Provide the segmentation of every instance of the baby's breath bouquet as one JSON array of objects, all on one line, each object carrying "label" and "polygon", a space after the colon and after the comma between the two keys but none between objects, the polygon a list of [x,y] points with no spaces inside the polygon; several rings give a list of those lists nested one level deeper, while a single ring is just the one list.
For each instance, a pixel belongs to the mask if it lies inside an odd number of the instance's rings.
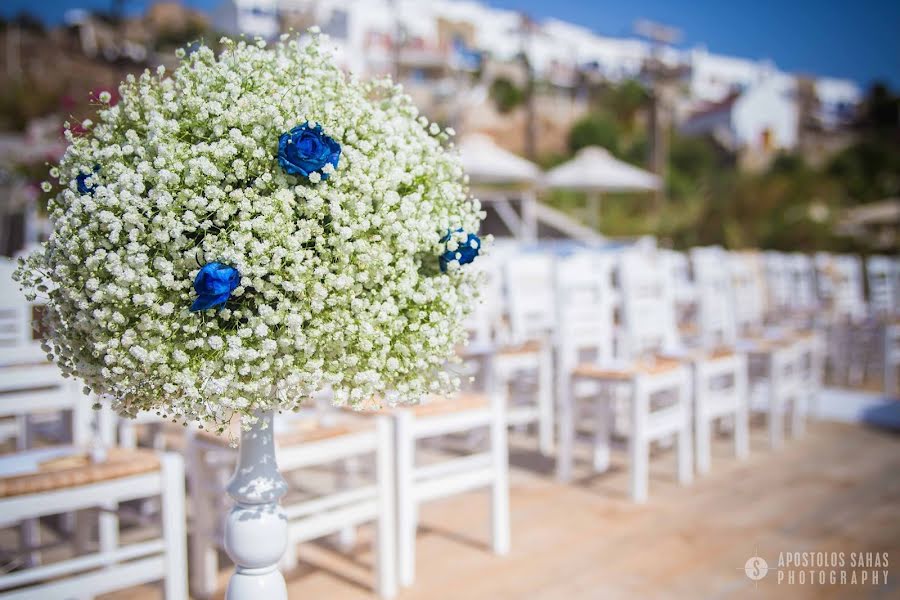
[{"label": "baby's breath bouquet", "polygon": [[387,80],[363,83],[340,72],[316,35],[306,44],[287,36],[275,45],[227,41],[219,56],[205,46],[185,56],[172,74],[162,68],[124,81],[117,105],[103,93],[96,123],[84,122],[85,135],[66,132],[70,146],[52,176],[58,178],[57,192],[49,207],[54,229],[49,241],[23,261],[16,275],[28,294],[47,295],[48,351],[65,373],[83,379],[87,392],[110,396],[122,415],[150,409],[179,419],[224,422],[236,413],[296,407],[316,390],[332,388],[336,403],[354,406],[379,397],[413,402],[428,393],[450,391],[456,382],[442,367],[465,336],[462,324],[476,293],[476,273],[466,266],[479,253],[480,206],[468,196],[459,159],[447,146],[451,132],[421,117],[407,95]]}]

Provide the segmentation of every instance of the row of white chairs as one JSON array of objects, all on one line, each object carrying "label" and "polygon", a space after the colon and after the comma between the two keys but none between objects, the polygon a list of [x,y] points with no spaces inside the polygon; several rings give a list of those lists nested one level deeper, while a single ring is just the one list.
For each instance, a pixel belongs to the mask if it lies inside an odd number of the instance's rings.
[{"label": "row of white chairs", "polygon": [[[783,442],[786,414],[791,432],[800,433],[808,406],[821,378],[821,339],[815,332],[793,322],[782,332],[767,327],[762,300],[747,308],[741,298],[753,294],[760,297],[767,292],[757,279],[746,276],[745,257],[714,248],[697,249],[688,256],[639,245],[622,251],[577,251],[561,257],[549,251],[502,248],[477,262],[487,278],[483,301],[469,322],[474,346],[495,348],[494,364],[515,359],[515,368],[501,374],[500,381],[529,379],[522,372],[530,368],[532,382],[552,379],[558,410],[542,410],[542,394],[531,392],[538,432],[553,429],[556,418],[559,422],[558,474],[562,480],[571,478],[577,423],[593,423],[593,466],[600,471],[608,467],[610,431],[617,422],[628,420],[632,499],[643,502],[647,497],[650,443],[677,440],[679,481],[690,482],[695,468],[701,474],[709,470],[712,423],[728,419],[734,428],[736,454],[742,458],[748,452],[747,422],[751,399],[768,412],[771,444],[776,448]],[[698,333],[685,337],[678,324],[679,304],[694,304]],[[541,356],[553,356],[552,368],[540,369]],[[509,394],[511,409],[519,401],[514,389]],[[585,404],[589,405],[589,419],[580,419]],[[524,360],[523,349],[530,350],[531,362]]]},{"label": "row of white chairs", "polygon": [[[34,560],[18,562],[16,570],[0,577],[0,598],[88,597],[162,578],[167,599],[185,599],[188,563],[192,596],[199,598],[210,597],[219,585],[218,551],[224,547],[221,525],[231,506],[225,488],[237,457],[227,438],[190,428],[182,431],[147,419],[160,436],[174,437],[174,441],[149,440],[148,446],[172,446],[163,453],[117,446],[105,448],[101,459],[93,461],[84,446],[58,445],[24,450],[0,459],[0,505],[4,511],[3,526],[18,525],[21,533],[17,554]],[[435,400],[418,406],[366,413],[337,411],[279,418],[276,427],[277,458],[280,469],[294,486],[282,503],[289,525],[290,546],[281,566],[289,571],[297,565],[296,544],[339,533],[345,547],[355,540],[355,526],[371,522],[376,528],[374,588],[382,598],[394,597],[399,587],[415,583],[415,551],[419,506],[437,499],[481,488],[490,489],[491,547],[496,554],[507,554],[510,544],[508,469],[505,408],[499,396],[471,393],[449,400]],[[477,452],[467,446],[463,455],[425,463],[416,458],[424,450],[420,441],[453,434],[468,434],[485,430],[486,447]],[[161,518],[161,537],[135,544],[121,544],[123,524],[131,520],[125,503],[138,499],[140,523]],[[39,525],[53,515],[75,516],[76,526],[41,539]],[[72,559],[47,561],[50,536],[75,549]],[[186,456],[190,537],[185,561],[185,475],[182,456]],[[145,463],[150,455],[158,466],[135,473],[116,471],[120,464]],[[15,491],[23,477],[50,481],[24,493]],[[113,472],[107,477],[78,481],[81,476],[108,469]],[[317,470],[336,475],[337,482],[316,480]],[[125,443],[137,443],[140,436],[130,430]],[[149,500],[158,511],[142,510]],[[61,461],[56,469],[49,458]],[[369,467],[368,480],[362,474]]]},{"label": "row of white chairs", "polygon": [[[0,312],[19,333],[0,353],[0,422],[11,421],[5,441],[18,452],[0,459],[0,506],[8,507],[2,525],[19,527],[19,546],[10,552],[9,572],[0,576],[0,598],[89,597],[159,579],[169,600],[187,598],[188,580],[193,598],[210,597],[219,585],[218,551],[224,547],[221,525],[231,505],[225,490],[236,457],[226,438],[203,433],[193,426],[186,430],[155,415],[141,414],[138,419],[117,421],[106,407],[95,413],[75,381],[63,378],[55,366],[47,362],[31,329],[32,310],[19,294],[9,294],[0,305]],[[496,554],[507,554],[510,544],[506,406],[484,381],[480,393],[467,392],[451,401],[430,401],[419,406],[360,414],[319,408],[291,417],[280,416],[276,423],[279,467],[296,485],[282,504],[288,519],[291,544],[281,566],[289,570],[297,564],[296,544],[336,533],[344,549],[352,546],[357,525],[372,521],[376,530],[374,590],[386,598],[414,582],[419,506],[436,499],[482,488],[490,489],[491,547]],[[482,440],[480,451],[467,444],[462,455],[426,463],[418,459],[425,441],[457,434]],[[149,522],[158,523],[159,537],[133,544],[121,542]],[[319,469],[337,476],[334,485],[306,486],[306,477]],[[135,473],[120,470],[123,463],[151,465]],[[469,372],[485,371],[483,357],[476,357]],[[59,514],[60,528],[48,517]],[[31,487],[19,492],[23,479]],[[191,515],[185,530],[185,510]]]},{"label": "row of white chairs", "polygon": [[[784,276],[774,256],[700,248],[686,254],[640,246],[618,251],[582,251],[566,255],[504,247],[474,263],[488,276],[480,304],[470,320],[471,339],[463,354],[479,365],[476,392],[451,405],[440,403],[364,416],[328,411],[300,421],[280,419],[284,435],[278,450],[279,467],[303,490],[307,470],[327,464],[336,480],[335,491],[310,490],[284,500],[293,542],[282,566],[296,565],[296,543],[336,533],[344,547],[353,542],[355,525],[373,521],[376,531],[374,588],[385,598],[414,581],[418,506],[427,501],[481,487],[491,489],[492,550],[506,554],[510,545],[506,427],[535,426],[538,450],[557,457],[557,473],[563,481],[572,478],[578,429],[589,429],[592,468],[601,472],[609,466],[612,435],[623,432],[629,439],[630,493],[635,501],[648,499],[650,445],[676,443],[678,479],[684,484],[710,469],[710,442],[716,422],[733,431],[735,455],[743,459],[749,451],[749,411],[755,407],[767,413],[771,446],[781,446],[786,428],[798,434],[821,380],[822,335],[813,305],[822,297],[821,278],[808,276],[808,265],[825,261],[787,255],[794,275]],[[206,597],[216,589],[222,518],[229,507],[223,491],[235,459],[234,451],[218,439],[192,432],[159,464],[187,459],[190,523],[190,584],[194,597]],[[121,497],[94,495],[93,524],[73,527],[76,540],[96,529],[97,543],[107,555],[82,569],[92,577],[125,560],[117,558]],[[109,422],[98,424],[83,412],[91,403],[70,388],[65,401],[48,412],[74,415],[60,421],[62,430],[71,429],[71,441],[81,447],[97,436],[112,444]],[[415,460],[432,446],[416,442],[462,432],[471,441],[474,431],[487,428],[487,451],[474,454],[468,444],[461,457],[428,465]],[[29,325],[33,307],[4,299],[0,304],[0,321],[7,317],[13,332],[10,357],[40,356]],[[8,429],[21,449],[28,448],[40,422],[26,404],[11,402],[14,425]],[[22,524],[24,553],[39,570],[36,514],[16,514]],[[167,597],[179,599],[185,571],[168,567],[161,573],[151,569],[140,572],[141,581],[165,575]],[[168,447],[166,423],[149,416],[150,445],[160,452]],[[179,536],[177,510],[163,497],[163,539]],[[135,423],[118,426],[119,444],[130,448],[139,444]],[[829,295],[834,305],[851,306],[857,301],[832,282]],[[180,488],[167,476],[160,492],[178,496]],[[48,369],[30,358],[15,369]],[[90,597],[95,588],[84,584],[80,597]],[[118,577],[118,581],[130,586],[137,580]],[[359,471],[367,465],[369,481]]]}]

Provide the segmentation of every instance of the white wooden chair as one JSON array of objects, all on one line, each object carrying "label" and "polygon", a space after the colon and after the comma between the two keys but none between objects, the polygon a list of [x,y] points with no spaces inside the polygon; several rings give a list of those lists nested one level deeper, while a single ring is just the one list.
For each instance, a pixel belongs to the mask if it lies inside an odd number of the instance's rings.
[{"label": "white wooden chair", "polygon": [[865,378],[870,354],[873,350],[875,330],[871,323],[866,322],[869,312],[864,293],[863,268],[861,258],[855,255],[842,254],[831,256],[826,271],[831,280],[830,285],[833,290],[829,316],[831,328],[828,342],[830,367],[832,374],[838,382],[851,385],[859,385]]},{"label": "white wooden chair", "polygon": [[[735,348],[736,338],[735,322],[731,300],[731,285],[726,253],[719,248],[696,248],[691,255],[694,269],[697,292],[699,343],[693,347],[679,340],[669,355],[690,362],[692,369],[693,413],[697,471],[707,473],[711,465],[711,443],[713,427],[716,421],[731,419],[734,426],[733,432],[736,456],[741,460],[749,454],[749,404],[747,380],[748,368],[746,355]],[[674,323],[668,323],[664,326],[671,332],[670,337],[678,336]]]},{"label": "white wooden chair", "polygon": [[57,441],[86,445],[92,434],[92,424],[93,418],[90,400],[82,395],[77,380],[63,377],[56,364],[45,363],[32,365],[0,366],[0,417],[14,418],[18,424],[15,433],[17,450],[30,449],[34,444],[35,430],[31,423],[38,416],[46,414],[59,418],[60,413],[70,413],[64,420],[68,430],[53,432],[68,438]]},{"label": "white wooden chair", "polygon": [[[396,594],[396,549],[394,456],[391,419],[385,415],[377,415],[373,421],[353,415],[344,414],[328,423],[311,420],[276,421],[276,448],[276,458],[279,469],[288,481],[303,481],[313,468],[356,457],[375,459],[374,483],[338,481],[337,489],[315,490],[301,496],[290,494],[281,501],[288,523],[289,547],[281,564],[289,571],[297,565],[296,548],[298,544],[341,532],[366,522],[374,522],[376,526],[376,561],[374,589],[384,599]],[[237,451],[230,447],[227,438],[197,431],[190,436],[188,447],[188,473],[193,517],[190,546],[191,564],[191,590],[195,597],[206,598],[215,592],[218,570],[218,550],[222,545],[221,525],[229,507],[224,488],[233,470]]]},{"label": "white wooden chair", "polygon": [[162,579],[166,600],[187,600],[185,536],[184,470],[181,458],[172,454],[159,455],[144,451],[110,450],[104,462],[94,463],[86,456],[74,454],[71,448],[48,447],[0,458],[0,526],[10,526],[20,522],[55,514],[92,510],[128,500],[156,496],[162,499],[162,533],[151,538],[133,543],[100,546],[96,552],[81,554],[43,565],[0,574],[0,598],[21,600],[70,599],[87,600],[99,595]]},{"label": "white wooden chair", "polygon": [[492,359],[493,376],[499,390],[508,395],[507,421],[510,426],[519,427],[536,422],[539,449],[542,454],[551,455],[554,446],[555,414],[553,398],[553,349],[556,312],[553,285],[553,256],[541,253],[521,253],[506,256],[503,266],[503,280],[507,322],[495,337],[496,350]]},{"label": "white wooden chair", "polygon": [[[67,422],[70,426],[71,437],[65,441],[82,447],[86,444],[90,435],[90,406],[85,402],[79,402],[79,392],[73,380],[63,378],[55,365],[46,363],[38,365],[24,365],[0,367],[0,419],[13,425],[4,431],[4,441],[14,440],[17,452],[32,448],[35,441],[34,418],[40,415],[51,415],[64,424],[60,414],[66,412],[71,415]],[[38,549],[40,545],[40,529],[38,519],[23,519],[20,528],[20,546],[26,553],[28,566],[40,564],[41,555]]]},{"label": "white wooden chair", "polygon": [[795,329],[807,330],[820,326],[819,311],[821,307],[816,292],[816,275],[813,260],[810,256],[800,253],[791,253],[786,256],[789,286],[789,291],[787,309]]},{"label": "white wooden chair", "polygon": [[[452,399],[434,399],[417,406],[398,408],[392,412],[395,430],[397,469],[396,474],[398,542],[398,574],[400,586],[411,586],[415,578],[415,551],[419,508],[423,503],[486,487],[490,489],[491,525],[492,548],[495,554],[506,555],[510,547],[510,524],[506,404],[502,394],[494,393],[484,394],[464,393]],[[464,434],[483,428],[489,429],[488,450],[423,465],[417,463],[417,442],[450,434]],[[488,390],[495,389],[488,383]]]},{"label": "white wooden chair", "polygon": [[782,323],[788,314],[791,302],[791,277],[789,259],[787,254],[776,251],[767,251],[762,254],[765,278],[766,304],[767,310],[766,321],[774,325]]},{"label": "white wooden chair", "polygon": [[875,316],[891,318],[898,314],[898,296],[900,292],[895,289],[896,279],[895,269],[897,259],[890,257],[877,255],[868,257],[866,261],[866,273],[869,293],[868,297],[870,310]]},{"label": "white wooden chair", "polygon": [[28,302],[17,283],[11,279],[17,263],[4,257],[0,257],[0,365],[11,364],[32,364],[47,361],[46,353],[41,348],[41,341],[39,337],[39,328],[35,320],[41,309],[41,302]]},{"label": "white wooden chair", "polygon": [[665,273],[669,279],[672,296],[675,306],[676,323],[681,331],[689,335],[693,325],[696,321],[697,315],[698,292],[696,283],[692,274],[690,259],[686,253],[672,250],[663,249],[658,251]]},{"label": "white wooden chair", "polygon": [[883,323],[882,361],[883,365],[883,391],[888,396],[900,395],[900,387],[898,387],[898,368],[900,368],[900,258],[884,256],[872,256],[867,259],[866,268],[869,291],[869,304],[875,317]]},{"label": "white wooden chair", "polygon": [[808,396],[805,392],[801,366],[804,337],[782,327],[766,328],[765,323],[766,313],[759,255],[753,252],[733,252],[728,254],[732,293],[730,299],[734,317],[735,345],[737,349],[747,354],[749,362],[749,379],[751,408],[766,410],[768,416],[769,440],[771,448],[780,448],[784,442],[785,417],[790,409],[790,430],[793,435],[800,434],[808,406]]},{"label": "white wooden chair", "polygon": [[[691,483],[693,474],[691,439],[690,374],[688,367],[678,361],[656,357],[654,351],[663,349],[667,341],[660,338],[662,315],[648,303],[658,302],[659,281],[642,269],[642,252],[635,250],[624,254],[619,260],[618,269],[622,290],[622,304],[628,360],[613,359],[615,349],[611,279],[612,262],[610,255],[580,254],[561,259],[557,267],[557,291],[560,302],[559,368],[563,379],[560,401],[560,437],[557,467],[557,475],[563,482],[572,479],[578,401],[590,400],[594,409],[593,460],[595,470],[602,471],[608,468],[613,394],[624,393],[630,404],[629,432],[630,494],[635,503],[646,501],[648,493],[650,444],[654,441],[677,437],[679,483]],[[656,407],[653,396],[666,392],[674,398],[668,406]]]}]

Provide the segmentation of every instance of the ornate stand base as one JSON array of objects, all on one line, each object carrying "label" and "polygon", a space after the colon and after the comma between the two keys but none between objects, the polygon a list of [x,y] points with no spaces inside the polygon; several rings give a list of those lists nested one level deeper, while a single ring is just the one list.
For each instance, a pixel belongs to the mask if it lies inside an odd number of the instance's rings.
[{"label": "ornate stand base", "polygon": [[224,541],[226,551],[237,566],[235,573],[230,577],[225,600],[287,600],[286,583],[277,566],[288,545],[288,532],[286,518],[277,502],[287,492],[287,485],[277,469],[274,447],[273,411],[258,412],[258,421],[248,430],[242,431],[238,462],[234,474],[226,489],[236,503],[226,519]]}]

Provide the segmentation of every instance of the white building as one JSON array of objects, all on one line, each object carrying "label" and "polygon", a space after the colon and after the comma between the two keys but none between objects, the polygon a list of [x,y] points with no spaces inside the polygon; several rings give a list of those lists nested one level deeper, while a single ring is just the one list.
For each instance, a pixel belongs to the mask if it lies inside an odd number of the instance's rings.
[{"label": "white building", "polygon": [[826,130],[831,130],[847,123],[854,116],[855,110],[860,104],[863,98],[862,92],[857,84],[849,80],[830,78],[816,78],[815,83],[816,94],[819,101],[819,121]]},{"label": "white building", "polygon": [[775,65],[768,61],[754,61],[742,58],[711,54],[703,47],[688,50],[685,57],[690,70],[688,85],[690,98],[697,102],[719,102],[736,92],[742,91],[760,83],[777,73]]},{"label": "white building", "polygon": [[[584,27],[555,19],[546,20],[526,34],[522,15],[516,11],[496,9],[471,0],[226,0],[214,14],[214,26],[230,34],[242,33],[270,38],[275,37],[283,24],[285,14],[302,14],[329,34],[342,67],[365,76],[390,72],[395,60],[394,39],[402,37],[401,62],[409,67],[408,73],[455,67],[460,36],[465,38],[465,49],[482,52],[501,61],[515,59],[524,49],[538,77],[563,85],[572,84],[579,70],[593,71],[612,81],[638,77],[654,49],[642,40],[599,36]],[[764,103],[778,113],[758,116],[753,120],[766,121],[759,128],[739,123],[732,127],[737,138],[759,141],[759,131],[769,131],[767,140],[789,148],[796,138],[784,132],[790,118],[786,88],[793,85],[793,78],[766,60],[754,60],[714,54],[701,47],[683,51],[666,46],[659,57],[668,64],[686,66],[687,113],[702,111],[711,104],[732,100],[733,110],[742,111]],[[846,122],[863,95],[855,82],[821,77],[816,83],[822,125],[829,129]],[[703,121],[724,118],[719,114],[706,117]],[[734,103],[737,94],[744,99]]]},{"label": "white building", "polygon": [[242,34],[252,37],[258,36],[269,39],[279,34],[280,27],[278,15],[279,0],[226,0],[215,9],[212,14],[212,24],[215,29],[231,36],[236,36]]},{"label": "white building", "polygon": [[796,100],[796,85],[793,78],[783,74],[774,74],[740,91],[735,90],[723,100],[709,104],[689,117],[680,128],[687,134],[709,134],[725,147],[734,150],[747,150],[764,153],[780,149],[793,149],[797,144],[799,112]]}]

